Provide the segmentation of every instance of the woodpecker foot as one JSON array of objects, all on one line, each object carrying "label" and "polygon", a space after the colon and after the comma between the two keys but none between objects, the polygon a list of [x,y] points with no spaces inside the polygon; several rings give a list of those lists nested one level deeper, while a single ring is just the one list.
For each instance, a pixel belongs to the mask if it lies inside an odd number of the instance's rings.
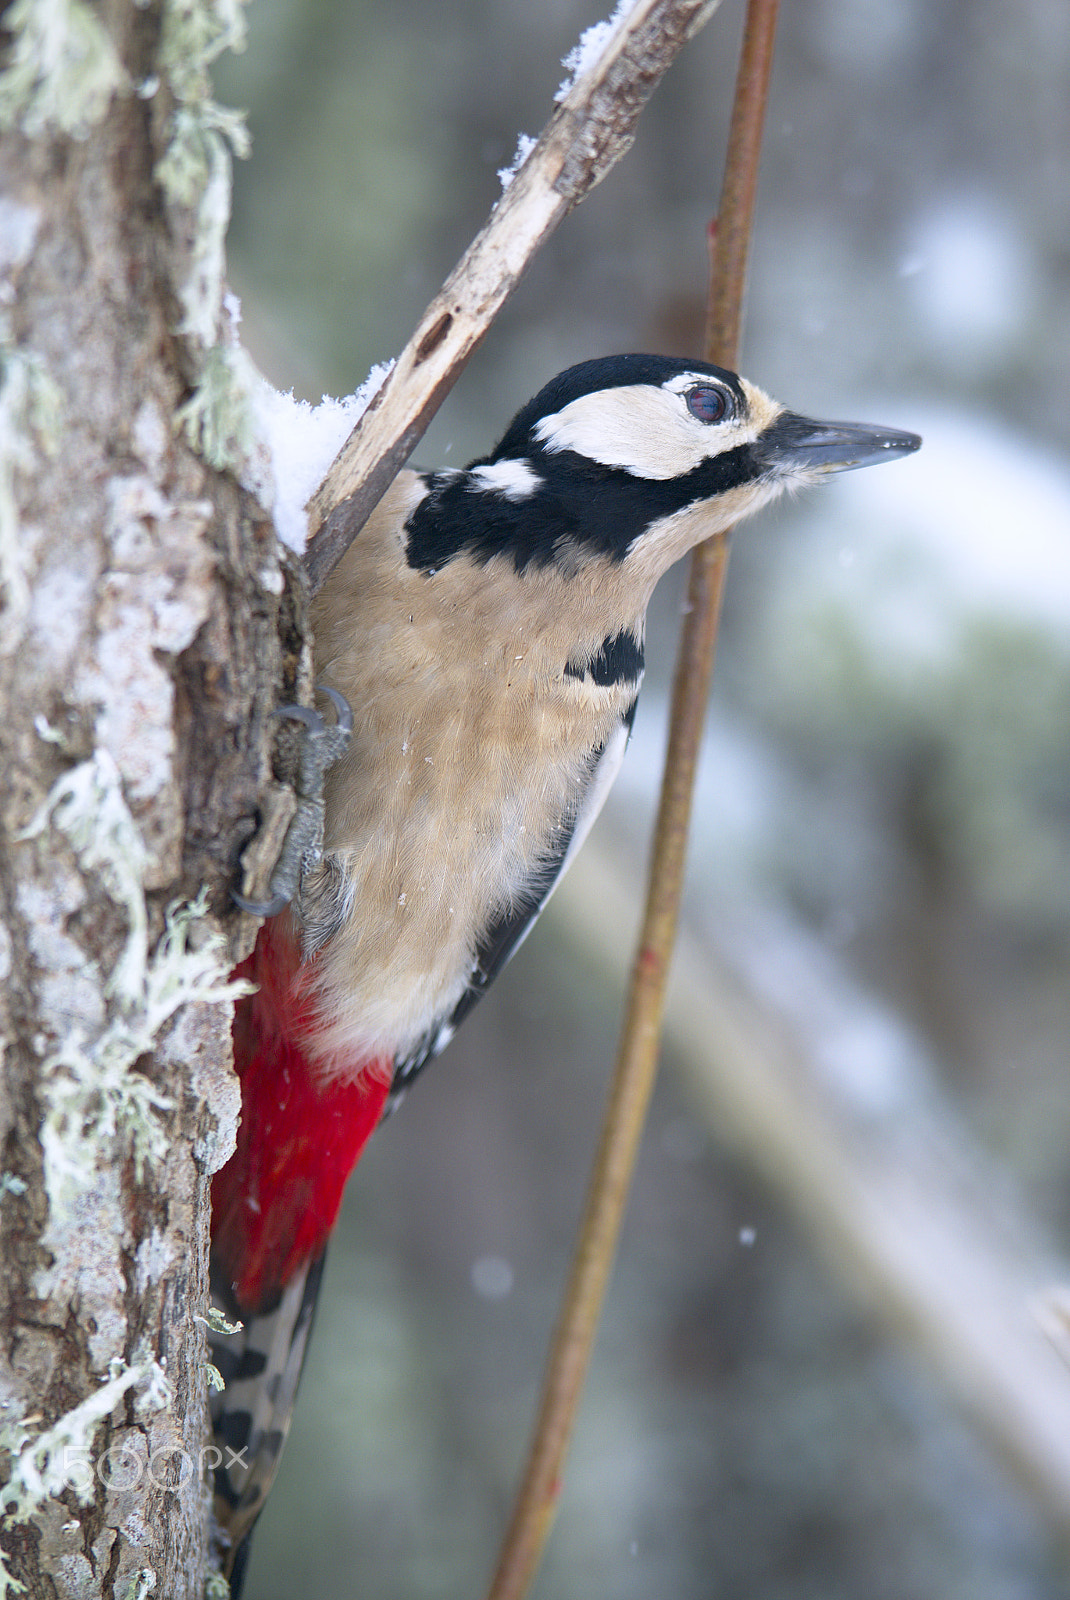
[{"label": "woodpecker foot", "polygon": [[269,884],[270,899],[254,900],[232,890],[232,898],[242,911],[265,919],[276,915],[293,900],[307,871],[321,858],[324,822],[324,782],[327,771],[345,754],[353,726],[351,706],[337,690],[323,684],[316,688],[330,700],[335,710],[335,723],[328,723],[318,711],[296,704],[279,707],[274,715],[304,723],[305,730],[295,784],[296,808],[289,824]]}]

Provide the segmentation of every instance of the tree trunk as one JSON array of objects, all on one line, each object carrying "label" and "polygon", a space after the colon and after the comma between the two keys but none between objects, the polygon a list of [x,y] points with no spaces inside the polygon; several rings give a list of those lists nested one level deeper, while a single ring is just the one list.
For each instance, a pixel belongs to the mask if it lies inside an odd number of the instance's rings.
[{"label": "tree trunk", "polygon": [[220,308],[232,122],[207,97],[207,64],[240,26],[235,3],[19,0],[6,11],[7,64],[0,85],[0,760],[0,1061],[0,1219],[4,1267],[0,1288],[0,1591],[54,1597],[201,1596],[207,1523],[204,1311],[208,1181],[232,1149],[239,1095],[230,1069],[228,972],[239,950],[222,939],[219,923],[264,777],[267,718],[284,665],[279,639],[280,598],[296,592],[280,568],[270,521],[240,483],[243,402]]}]

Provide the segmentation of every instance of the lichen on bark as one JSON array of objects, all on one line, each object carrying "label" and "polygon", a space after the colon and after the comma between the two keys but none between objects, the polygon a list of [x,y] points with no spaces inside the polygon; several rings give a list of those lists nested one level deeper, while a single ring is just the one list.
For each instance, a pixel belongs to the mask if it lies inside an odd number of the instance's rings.
[{"label": "lichen on bark", "polygon": [[220,916],[266,769],[264,728],[281,665],[278,636],[281,583],[269,518],[249,490],[240,394],[213,377],[211,414],[222,445],[209,463],[177,416],[234,337],[221,303],[230,152],[241,144],[240,123],[211,102],[206,66],[219,49],[240,40],[241,6],[234,1],[20,0],[6,12],[7,53],[0,65],[0,768],[0,1243],[6,1267],[0,1287],[0,1590],[51,1596],[201,1595],[206,1573],[204,1274],[208,1181],[232,1148],[238,1105],[228,1046],[233,949]]}]

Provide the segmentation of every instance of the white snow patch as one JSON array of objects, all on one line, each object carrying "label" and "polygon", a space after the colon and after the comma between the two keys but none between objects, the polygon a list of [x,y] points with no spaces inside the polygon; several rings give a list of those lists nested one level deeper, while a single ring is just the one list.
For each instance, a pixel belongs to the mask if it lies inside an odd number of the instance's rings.
[{"label": "white snow patch", "polygon": [[497,170],[497,174],[503,193],[508,189],[517,173],[537,144],[537,139],[525,133],[518,134],[516,150],[512,162],[506,167]]},{"label": "white snow patch", "polygon": [[561,82],[554,96],[555,103],[561,103],[568,95],[582,76],[592,68],[602,54],[611,36],[635,8],[636,0],[620,0],[609,19],[593,25],[584,31],[578,42],[561,61],[569,75]]},{"label": "white snow patch", "polygon": [[307,539],[306,503],[323,479],[348,436],[386,380],[394,365],[393,361],[376,365],[356,393],[341,400],[325,396],[317,407],[296,399],[292,392],[281,394],[265,382],[253,397],[258,421],[270,452],[274,493],[273,514],[278,539],[298,554],[303,553]]}]

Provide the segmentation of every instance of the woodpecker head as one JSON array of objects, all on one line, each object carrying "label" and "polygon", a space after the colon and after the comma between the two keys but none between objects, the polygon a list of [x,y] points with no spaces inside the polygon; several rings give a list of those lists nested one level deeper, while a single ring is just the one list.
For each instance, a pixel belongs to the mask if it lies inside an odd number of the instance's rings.
[{"label": "woodpecker head", "polygon": [[591,360],[560,373],[520,410],[494,451],[460,473],[440,474],[408,523],[408,564],[430,572],[463,552],[478,563],[499,555],[511,558],[517,571],[553,565],[573,576],[595,561],[623,568],[631,582],[646,590],[686,551],[788,489],[817,481],[827,474],[913,453],[922,443],[917,435],[866,425],[817,422],[786,410],[745,379],[701,361],[636,354]]}]

